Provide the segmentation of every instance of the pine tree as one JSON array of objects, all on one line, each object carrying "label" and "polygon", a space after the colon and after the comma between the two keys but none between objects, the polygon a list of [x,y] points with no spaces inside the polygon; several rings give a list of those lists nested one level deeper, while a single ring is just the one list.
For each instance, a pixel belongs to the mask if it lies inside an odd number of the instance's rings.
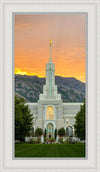
[{"label": "pine tree", "polygon": [[83,105],[82,105],[80,110],[77,114],[75,118],[76,119],[74,127],[75,127],[75,132],[76,136],[80,138],[81,140],[85,140],[85,100]]},{"label": "pine tree", "polygon": [[65,136],[65,130],[62,126],[62,128],[58,130],[58,135],[61,136]]},{"label": "pine tree", "polygon": [[57,136],[57,129],[55,129],[55,140]]},{"label": "pine tree", "polygon": [[25,140],[25,136],[29,136],[30,134],[31,128],[32,130],[33,122],[33,115],[31,114],[29,109],[28,106],[25,105],[25,100],[22,98],[19,99],[16,95],[15,97],[15,140],[25,141],[23,140]]},{"label": "pine tree", "polygon": [[35,136],[39,137],[40,136],[43,134],[43,130],[41,128],[37,128],[35,131]]}]

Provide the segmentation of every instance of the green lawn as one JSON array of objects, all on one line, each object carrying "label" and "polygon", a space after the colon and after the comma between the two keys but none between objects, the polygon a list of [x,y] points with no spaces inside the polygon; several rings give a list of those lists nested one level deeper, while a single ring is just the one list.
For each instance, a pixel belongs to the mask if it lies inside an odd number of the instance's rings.
[{"label": "green lawn", "polygon": [[82,144],[79,143],[75,144],[15,144],[15,157],[85,157],[85,144]]}]

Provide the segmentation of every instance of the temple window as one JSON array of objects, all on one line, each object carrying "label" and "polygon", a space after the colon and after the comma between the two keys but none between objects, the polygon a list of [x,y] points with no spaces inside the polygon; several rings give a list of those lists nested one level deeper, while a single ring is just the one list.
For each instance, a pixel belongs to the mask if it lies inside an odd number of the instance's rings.
[{"label": "temple window", "polygon": [[53,120],[54,116],[54,111],[52,106],[48,106],[47,109],[47,120]]}]

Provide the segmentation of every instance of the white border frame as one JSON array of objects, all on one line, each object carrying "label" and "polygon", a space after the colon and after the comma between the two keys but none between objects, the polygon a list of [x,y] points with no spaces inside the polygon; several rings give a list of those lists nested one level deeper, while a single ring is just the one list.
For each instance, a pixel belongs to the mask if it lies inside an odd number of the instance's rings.
[{"label": "white border frame", "polygon": [[[26,158],[28,157],[19,158],[15,157],[15,146],[14,139],[15,135],[14,130],[15,130],[14,121],[15,121],[14,116],[14,110],[15,108],[13,104],[12,107],[13,105],[12,122],[12,128],[13,126],[12,133],[12,138],[13,138],[12,142],[12,146],[13,150],[12,151],[13,159],[23,159],[30,160],[28,159],[33,160],[31,159],[36,160],[34,159],[38,160],[40,159],[41,160],[47,160],[47,159],[51,160],[49,159],[56,160],[54,159],[59,160],[57,159],[61,160],[65,160],[64,159],[68,160],[72,160],[72,159],[76,160],[77,158],[77,160],[82,159],[87,159],[88,155],[88,140],[87,136],[88,130],[88,113],[87,108],[88,110],[87,104],[88,106],[88,101],[87,88],[88,90],[87,84],[85,84],[85,90],[86,106],[86,116],[85,125],[86,123],[85,131],[86,135],[85,133],[85,157],[30,157]],[[88,82],[88,71],[86,75],[86,72],[88,69],[88,64],[87,66],[88,62],[88,13],[86,12],[15,12],[13,13],[12,14],[12,43],[15,42],[14,34],[15,20],[15,16],[18,15],[45,15],[43,14],[48,15],[46,14],[51,15],[73,15],[71,14],[76,15],[83,15],[84,13],[85,17],[85,40],[86,38],[85,43],[85,48],[86,54],[85,58],[86,62],[86,71],[85,70],[86,78],[86,83]],[[14,102],[14,92],[15,84],[14,77],[15,79],[14,70],[14,61],[15,59],[13,58],[14,56],[14,48],[12,44],[12,65],[13,66],[12,73],[12,102]],[[47,105],[45,108],[45,118],[46,116],[46,107],[50,105]],[[55,122],[52,121],[51,123],[53,123],[54,127],[55,130]],[[51,122],[50,121],[45,123],[47,126],[47,124]],[[55,114],[55,110],[57,109],[53,108],[55,109],[54,112]],[[55,107],[52,105],[51,105],[51,106]],[[74,102],[73,105],[75,104]],[[55,116],[54,119],[55,121]]]},{"label": "white border frame", "polygon": [[[100,167],[99,163],[100,159],[100,134],[99,129],[100,119],[99,115],[100,115],[99,105],[100,101],[100,94],[99,90],[100,82],[100,68],[99,59],[100,51],[99,53],[100,43],[100,18],[99,20],[100,14],[100,0],[94,0],[90,1],[86,0],[72,1],[74,0],[59,1],[57,2],[53,0],[51,1],[36,1],[28,0],[30,1],[23,0],[23,2],[18,0],[3,0],[0,7],[1,13],[1,43],[1,86],[1,111],[1,140],[0,144],[1,152],[1,157],[0,169],[2,172],[19,171],[63,171],[65,172],[66,170],[74,172],[86,171],[87,172],[100,172]],[[12,159],[12,124],[11,126],[12,120],[12,12],[36,12],[42,12],[88,12],[88,53],[88,122],[88,159],[82,160],[18,160]],[[97,121],[95,120],[97,116]],[[97,137],[95,136],[97,132]]]}]

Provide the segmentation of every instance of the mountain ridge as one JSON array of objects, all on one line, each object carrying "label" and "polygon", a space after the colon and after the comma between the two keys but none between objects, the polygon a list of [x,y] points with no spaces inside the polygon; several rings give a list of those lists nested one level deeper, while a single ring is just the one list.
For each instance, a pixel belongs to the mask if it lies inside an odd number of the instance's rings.
[{"label": "mountain ridge", "polygon": [[[23,75],[15,74],[15,92],[16,94],[25,98],[26,102],[37,102],[39,98],[39,94],[42,93],[43,93],[43,86],[45,83],[45,78],[40,78],[37,76],[33,76]],[[85,83],[73,77],[67,77],[55,76],[55,84],[57,85],[58,89],[58,93],[60,93],[62,98],[63,102],[82,102],[85,97]]]}]

